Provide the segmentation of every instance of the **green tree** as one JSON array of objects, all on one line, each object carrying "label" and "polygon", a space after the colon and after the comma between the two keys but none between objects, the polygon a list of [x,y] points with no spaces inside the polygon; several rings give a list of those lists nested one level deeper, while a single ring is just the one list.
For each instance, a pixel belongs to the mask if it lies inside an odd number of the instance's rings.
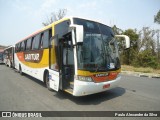
[{"label": "green tree", "polygon": [[155,56],[153,56],[151,48],[149,51],[149,49],[145,49],[147,50],[144,50],[138,53],[135,60],[134,65],[134,66],[139,67],[151,67],[155,69],[160,67],[159,66],[159,65],[157,61],[157,57]]},{"label": "green tree", "polygon": [[132,63],[136,56],[138,52],[138,41],[139,35],[137,34],[137,30],[135,29],[128,29],[124,31],[123,34],[129,36],[130,40],[130,48],[129,49],[124,51],[122,57],[123,55],[123,61],[124,63],[122,64],[128,64],[128,65],[132,64]]},{"label": "green tree", "polygon": [[137,66],[146,67],[159,68],[160,64],[158,62],[157,52],[156,43],[156,37],[157,33],[156,30],[152,29],[148,27],[143,27],[142,30],[139,31],[139,36],[137,44],[138,43],[137,55],[136,53],[135,57],[132,62],[132,65]]},{"label": "green tree", "polygon": [[154,17],[154,22],[158,24],[160,24],[160,9]]}]

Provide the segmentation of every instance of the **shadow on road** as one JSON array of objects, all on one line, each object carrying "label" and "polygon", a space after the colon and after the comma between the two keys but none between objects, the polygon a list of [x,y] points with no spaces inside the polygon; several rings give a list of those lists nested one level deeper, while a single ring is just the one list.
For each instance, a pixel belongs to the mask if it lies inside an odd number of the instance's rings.
[{"label": "shadow on road", "polygon": [[61,91],[54,95],[55,96],[59,98],[60,99],[68,99],[79,105],[96,105],[108,100],[116,98],[123,95],[125,93],[125,89],[120,87],[118,87],[113,89],[112,89],[104,92],[91,95],[79,97],[76,97],[62,91]]},{"label": "shadow on road", "polygon": [[[56,97],[61,100],[67,99],[79,105],[96,105],[108,100],[117,98],[117,97],[121,96],[126,92],[124,88],[120,87],[118,87],[107,91],[95,94],[85,96],[77,97],[71,95],[63,91],[55,92],[51,91],[53,92],[53,97]],[[46,87],[44,83],[43,82],[36,79],[28,75],[24,74],[24,76],[40,85],[41,86]]]}]

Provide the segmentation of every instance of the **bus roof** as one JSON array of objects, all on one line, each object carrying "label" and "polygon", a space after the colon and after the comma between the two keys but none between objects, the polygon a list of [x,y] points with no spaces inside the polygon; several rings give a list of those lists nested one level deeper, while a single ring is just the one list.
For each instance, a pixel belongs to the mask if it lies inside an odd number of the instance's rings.
[{"label": "bus roof", "polygon": [[40,30],[39,30],[35,32],[24,38],[17,42],[16,44],[25,40],[31,37],[32,36],[33,36],[43,31],[42,29]]},{"label": "bus roof", "polygon": [[71,19],[69,18],[63,18],[59,20],[50,24],[51,25],[46,26],[39,30],[38,30],[35,32],[22,39],[18,42],[16,44],[25,40],[43,31],[48,29],[57,24],[66,20]]},{"label": "bus roof", "polygon": [[[22,39],[16,43],[16,44],[25,40],[41,32],[50,28],[59,23],[69,19],[76,18],[87,20],[99,23],[103,24],[102,22],[97,21],[84,18],[79,17],[75,17],[71,16],[69,17],[65,17],[59,20],[54,22],[49,25],[42,28],[43,29],[38,30],[35,32]],[[105,25],[106,24],[104,24],[104,25]],[[107,26],[108,26],[108,25],[107,24]],[[110,26],[109,25],[109,27],[110,27]]]}]

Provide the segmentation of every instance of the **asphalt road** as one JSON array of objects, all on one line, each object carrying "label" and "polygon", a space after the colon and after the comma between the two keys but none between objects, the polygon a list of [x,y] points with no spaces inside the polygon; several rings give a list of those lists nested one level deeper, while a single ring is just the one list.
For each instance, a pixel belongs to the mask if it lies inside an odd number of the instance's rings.
[{"label": "asphalt road", "polygon": [[48,91],[48,90],[41,81],[39,81],[27,75],[22,76],[18,73],[13,70],[14,69],[9,68],[4,65],[0,65],[0,111],[138,111],[160,111],[160,79],[154,78],[137,77],[133,76],[127,76],[123,75],[119,87],[105,92],[87,96],[79,97],[75,97],[67,93],[61,91],[61,92]]}]

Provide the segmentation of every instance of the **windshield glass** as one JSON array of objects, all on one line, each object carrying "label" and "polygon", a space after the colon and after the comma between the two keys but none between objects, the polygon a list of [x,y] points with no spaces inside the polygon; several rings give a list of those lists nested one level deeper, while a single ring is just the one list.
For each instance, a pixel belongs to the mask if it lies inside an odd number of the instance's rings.
[{"label": "windshield glass", "polygon": [[74,24],[83,25],[84,29],[84,37],[83,44],[77,46],[78,60],[78,69],[84,70],[95,71],[106,71],[120,68],[120,65],[118,51],[116,40],[114,39],[114,35],[110,27],[107,26],[96,22],[80,19],[75,18],[74,20]]}]

